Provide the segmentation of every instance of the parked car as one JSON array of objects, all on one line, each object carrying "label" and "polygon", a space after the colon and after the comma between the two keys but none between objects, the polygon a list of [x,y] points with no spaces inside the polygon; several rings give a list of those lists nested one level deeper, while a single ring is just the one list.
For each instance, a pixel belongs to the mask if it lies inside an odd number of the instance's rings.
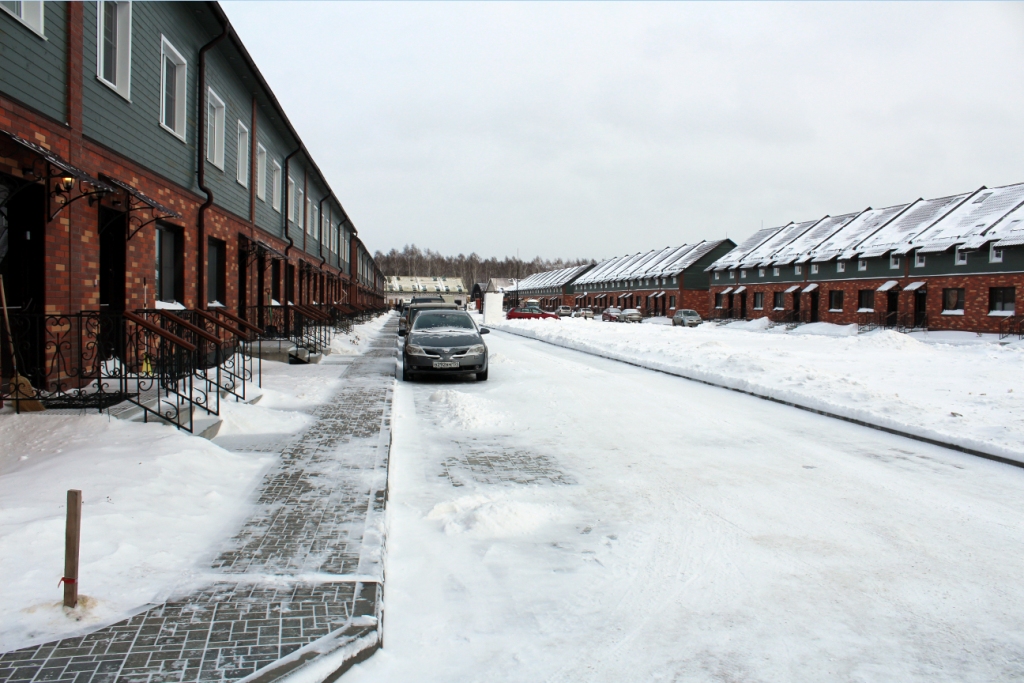
[{"label": "parked car", "polygon": [[431,301],[424,303],[412,303],[406,306],[402,316],[399,320],[399,334],[410,329],[410,325],[420,311],[436,309],[449,310],[454,310],[459,307],[455,304],[451,304],[440,301]]},{"label": "parked car", "polygon": [[600,318],[604,321],[616,321],[621,313],[621,309],[614,307],[605,308]]},{"label": "parked car", "polygon": [[694,327],[699,325],[703,322],[701,317],[696,311],[688,309],[681,309],[676,311],[672,319],[673,326],[681,326]]},{"label": "parked car", "polygon": [[537,319],[548,318],[559,319],[559,315],[543,311],[539,306],[533,305],[525,305],[509,310],[505,318],[510,320],[517,319]]},{"label": "parked car", "polygon": [[464,311],[445,309],[427,309],[419,312],[408,331],[400,331],[399,335],[406,338],[403,347],[403,381],[412,381],[416,376],[429,375],[444,375],[448,376],[475,375],[476,381],[486,381],[488,376],[488,350],[481,336],[490,332],[487,328],[478,328],[470,314]]},{"label": "parked car", "polygon": [[589,319],[593,319],[594,315],[593,310],[588,307],[583,307],[585,308],[580,308],[573,311],[572,317],[576,317]]},{"label": "parked car", "polygon": [[617,322],[627,322],[640,323],[643,319],[642,313],[637,309],[625,309],[617,316]]},{"label": "parked car", "polygon": [[566,317],[571,316],[573,311],[571,307],[566,305],[562,305],[557,308],[555,312],[559,317]]}]

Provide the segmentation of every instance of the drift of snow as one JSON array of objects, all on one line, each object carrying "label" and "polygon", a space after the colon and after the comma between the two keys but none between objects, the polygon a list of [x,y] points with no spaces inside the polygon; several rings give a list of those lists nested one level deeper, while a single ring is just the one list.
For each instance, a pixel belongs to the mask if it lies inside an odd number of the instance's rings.
[{"label": "drift of snow", "polygon": [[379,332],[388,319],[388,316],[379,316],[367,322],[356,325],[347,333],[337,333],[333,335],[329,349],[330,354],[357,355],[364,352],[369,346],[370,342]]},{"label": "drift of snow", "polygon": [[1024,401],[1014,387],[1024,386],[1024,343],[1003,344],[984,342],[975,334],[931,336],[907,335],[885,329],[857,335],[857,325],[806,324],[787,332],[783,325],[760,331],[753,321],[728,325],[703,324],[694,328],[595,323],[567,318],[550,325],[528,320],[506,320],[493,327],[562,346],[759,394],[951,444],[1024,461]]}]

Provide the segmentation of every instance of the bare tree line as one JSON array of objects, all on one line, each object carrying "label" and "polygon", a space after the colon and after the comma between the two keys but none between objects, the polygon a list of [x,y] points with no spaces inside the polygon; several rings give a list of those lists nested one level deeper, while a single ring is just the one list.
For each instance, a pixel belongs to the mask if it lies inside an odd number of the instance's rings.
[{"label": "bare tree line", "polygon": [[377,265],[386,276],[417,276],[432,277],[436,276],[461,277],[467,289],[471,289],[474,283],[487,281],[491,278],[524,278],[535,273],[592,263],[590,259],[552,260],[537,257],[527,261],[508,256],[501,259],[492,257],[484,259],[475,253],[469,255],[447,256],[429,249],[422,250],[414,244],[407,245],[400,251],[393,248],[386,254],[378,250],[374,256]]}]

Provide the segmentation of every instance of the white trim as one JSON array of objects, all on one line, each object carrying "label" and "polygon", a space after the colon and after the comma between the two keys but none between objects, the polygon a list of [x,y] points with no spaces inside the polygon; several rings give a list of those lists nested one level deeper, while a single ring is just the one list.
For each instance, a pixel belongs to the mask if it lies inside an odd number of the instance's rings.
[{"label": "white trim", "polygon": [[858,272],[863,272],[867,271],[867,259],[859,259],[857,265]]},{"label": "white trim", "polygon": [[20,14],[16,13],[4,5],[0,5],[0,8],[16,19],[23,25],[44,40],[47,40],[44,30],[45,6],[43,0],[22,0],[20,3]]},{"label": "white trim", "polygon": [[272,164],[272,168],[270,176],[272,185],[272,206],[273,210],[279,213],[281,212],[282,188],[282,168],[280,163],[275,159]]},{"label": "white trim", "polygon": [[1015,315],[1015,311],[1007,310],[990,310],[988,314],[989,317],[1010,317]]},{"label": "white trim", "polygon": [[941,315],[959,316],[963,316],[965,312],[963,309],[954,309],[950,310],[942,310]]},{"label": "white trim", "polygon": [[267,166],[268,157],[266,148],[261,144],[257,142],[256,186],[258,199],[265,202],[266,198]]},{"label": "white trim", "polygon": [[[187,62],[178,50],[167,40],[165,36],[161,35],[161,45],[159,70],[160,76],[160,107],[159,126],[184,142],[187,142],[187,97],[188,93],[187,80]],[[167,56],[176,65],[175,96],[175,122],[180,130],[166,125],[166,81],[166,71],[164,67]]]},{"label": "white trim", "polygon": [[1002,263],[1004,258],[1003,253],[1003,248],[996,246],[995,242],[990,244],[989,257],[989,263]]},{"label": "white trim", "polygon": [[954,258],[954,266],[967,265],[967,252],[962,250],[958,245],[955,249]]},{"label": "white trim", "polygon": [[873,308],[858,308],[856,313],[873,313],[875,309]]},{"label": "white trim", "polygon": [[917,268],[925,267],[926,263],[926,258],[925,254],[916,251],[915,256],[915,260],[914,267]]},{"label": "white trim", "polygon": [[117,1],[117,34],[116,39],[117,59],[114,68],[114,83],[104,77],[103,43],[104,21],[104,7],[106,0],[97,0],[97,57],[96,61],[97,71],[97,79],[130,102],[131,63],[132,5],[130,1]]},{"label": "white trim", "polygon": [[[225,158],[225,141],[226,107],[225,103],[215,92],[212,88],[208,88],[206,105],[207,113],[206,129],[203,133],[206,137],[206,160],[222,171],[224,170]],[[209,133],[211,121],[214,125],[214,133],[212,141]],[[211,120],[209,108],[212,104],[215,114]]]},{"label": "white trim", "polygon": [[[248,127],[243,124],[241,120],[237,120],[236,135],[237,142],[236,155],[236,181],[244,187],[248,187],[249,175],[251,141]],[[243,152],[244,154],[244,165],[242,162]],[[244,133],[244,146],[242,139]]]},{"label": "white trim", "polygon": [[846,261],[836,261],[836,273],[844,273],[846,269]]}]

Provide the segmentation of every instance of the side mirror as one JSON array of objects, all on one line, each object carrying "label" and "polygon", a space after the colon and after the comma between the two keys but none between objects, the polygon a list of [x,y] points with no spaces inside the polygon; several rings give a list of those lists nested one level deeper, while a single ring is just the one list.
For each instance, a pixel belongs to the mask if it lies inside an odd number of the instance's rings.
[{"label": "side mirror", "polygon": [[400,329],[398,333],[398,336],[403,337],[407,335],[407,331],[404,329]]},{"label": "side mirror", "polygon": [[490,330],[487,328],[480,328],[479,332],[481,335],[488,334],[489,334]]}]

